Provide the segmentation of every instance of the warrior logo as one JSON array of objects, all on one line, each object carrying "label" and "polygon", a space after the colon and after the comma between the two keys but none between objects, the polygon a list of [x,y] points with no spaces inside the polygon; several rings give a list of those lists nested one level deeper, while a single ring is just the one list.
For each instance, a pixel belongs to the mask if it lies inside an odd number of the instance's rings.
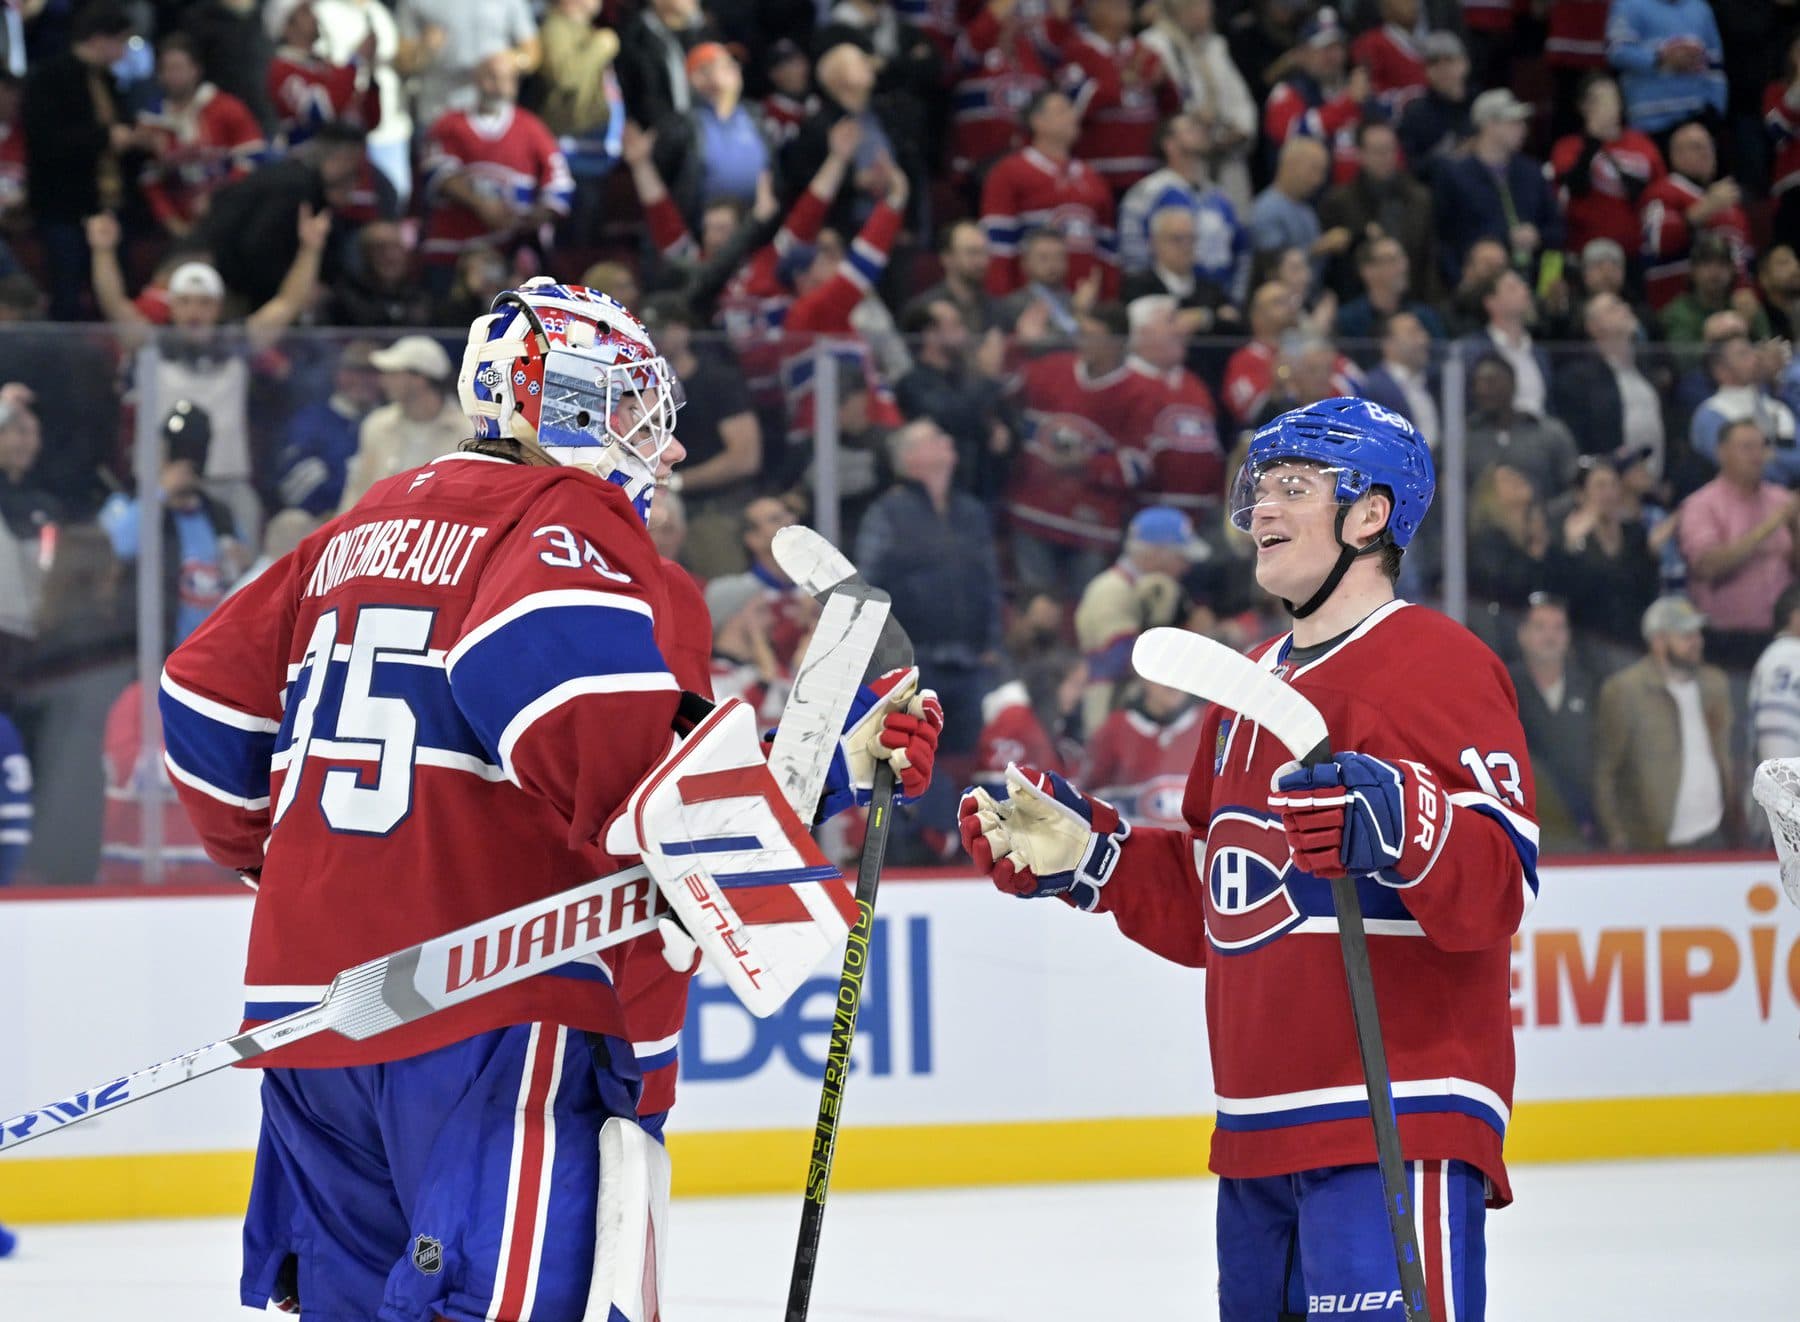
[{"label": "warrior logo", "polygon": [[422,1273],[428,1275],[438,1274],[442,1270],[443,1262],[442,1244],[438,1239],[425,1235],[416,1236],[412,1257],[413,1264]]}]

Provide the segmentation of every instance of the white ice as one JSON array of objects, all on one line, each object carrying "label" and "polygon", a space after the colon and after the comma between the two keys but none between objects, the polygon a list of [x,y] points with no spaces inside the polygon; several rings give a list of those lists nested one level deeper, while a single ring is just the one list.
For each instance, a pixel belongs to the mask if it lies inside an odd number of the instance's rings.
[{"label": "white ice", "polygon": [[[1205,1319],[1215,1316],[1212,1223],[1215,1183],[1193,1180],[892,1194],[835,1194],[830,1198],[812,1317],[819,1322],[1096,1322],[1120,1319]],[[1490,1220],[1489,1319],[1600,1322],[1790,1322],[1800,1315],[1800,1260],[1792,1235],[1800,1155],[1722,1160],[1520,1167],[1513,1172],[1518,1203]],[[235,1305],[236,1224],[227,1220],[22,1227],[18,1254],[0,1264],[0,1322],[224,1322],[250,1316]],[[665,1318],[670,1322],[776,1322],[782,1315],[798,1217],[797,1196],[678,1201]]]}]

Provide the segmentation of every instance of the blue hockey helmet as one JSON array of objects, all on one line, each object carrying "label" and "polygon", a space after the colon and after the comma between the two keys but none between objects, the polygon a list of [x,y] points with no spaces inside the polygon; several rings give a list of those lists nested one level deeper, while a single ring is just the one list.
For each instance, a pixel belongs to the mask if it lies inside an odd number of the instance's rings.
[{"label": "blue hockey helmet", "polygon": [[1385,533],[1395,546],[1405,548],[1417,532],[1435,493],[1435,471],[1429,449],[1415,428],[1404,417],[1369,400],[1337,396],[1284,413],[1254,433],[1246,460],[1234,480],[1230,508],[1233,525],[1249,532],[1262,472],[1280,461],[1309,461],[1333,476],[1335,501],[1346,507],[1378,485],[1391,492],[1393,505]]}]

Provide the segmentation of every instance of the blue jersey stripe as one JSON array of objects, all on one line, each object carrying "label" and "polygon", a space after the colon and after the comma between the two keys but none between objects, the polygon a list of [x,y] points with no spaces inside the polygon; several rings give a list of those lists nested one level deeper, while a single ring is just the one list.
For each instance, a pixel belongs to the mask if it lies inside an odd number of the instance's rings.
[{"label": "blue jersey stripe", "polygon": [[251,801],[268,798],[270,791],[270,759],[275,747],[275,733],[247,730],[215,719],[185,704],[163,689],[158,696],[167,754],[176,767],[195,779],[237,798]]},{"label": "blue jersey stripe", "polygon": [[[1253,1114],[1242,1114],[1220,1111],[1216,1119],[1217,1128],[1229,1132],[1259,1132],[1290,1128],[1305,1124],[1348,1119],[1367,1119],[1370,1114],[1369,1102],[1365,1099],[1305,1106],[1278,1111]],[[1395,1098],[1395,1110],[1398,1115],[1455,1113],[1467,1115],[1482,1121],[1504,1137],[1505,1125],[1500,1116],[1490,1107],[1470,1098],[1454,1095]]]}]

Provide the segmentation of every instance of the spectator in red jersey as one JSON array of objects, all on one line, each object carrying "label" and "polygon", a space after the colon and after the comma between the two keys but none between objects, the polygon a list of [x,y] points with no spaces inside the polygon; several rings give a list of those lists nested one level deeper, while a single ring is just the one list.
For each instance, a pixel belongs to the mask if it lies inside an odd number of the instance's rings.
[{"label": "spectator in red jersey", "polygon": [[166,232],[177,238],[187,237],[208,207],[211,196],[222,185],[249,172],[267,147],[260,126],[246,104],[206,81],[194,41],[178,31],[161,39],[157,62],[158,99],[138,117],[141,139],[152,155],[138,182],[152,215]]},{"label": "spectator in red jersey", "polygon": [[765,133],[779,149],[797,135],[801,127],[819,108],[818,98],[811,90],[811,67],[799,45],[789,38],[780,38],[769,48],[765,70],[770,90],[762,97],[759,107]]},{"label": "spectator in red jersey", "polygon": [[1325,143],[1334,161],[1333,178],[1340,183],[1351,178],[1355,169],[1354,130],[1363,118],[1371,87],[1368,71],[1360,66],[1346,70],[1346,36],[1333,8],[1320,9],[1302,28],[1289,73],[1271,91],[1264,108],[1263,133],[1270,160],[1293,137],[1303,135]]},{"label": "spectator in red jersey", "polygon": [[1424,91],[1428,84],[1424,50],[1420,0],[1379,0],[1380,25],[1362,33],[1350,46],[1352,63],[1368,71],[1370,88],[1378,108],[1390,119],[1398,116],[1408,102]]},{"label": "spectator in red jersey", "polygon": [[1155,53],[1131,33],[1134,19],[1132,0],[1086,0],[1085,26],[1064,50],[1067,60],[1060,82],[1073,94],[1081,128],[1073,153],[1089,164],[1118,196],[1158,167],[1155,139],[1159,120],[1180,110],[1182,93]]},{"label": "spectator in red jersey", "polygon": [[1225,454],[1218,432],[1217,407],[1209,388],[1184,366],[1189,350],[1189,334],[1175,298],[1158,294],[1139,298],[1128,305],[1128,365],[1144,385],[1127,430],[1147,456],[1148,470],[1144,483],[1160,503],[1183,511],[1199,525],[1215,522],[1206,516],[1216,513],[1223,489]]},{"label": "spectator in red jersey", "polygon": [[1645,190],[1640,205],[1641,251],[1647,263],[1646,294],[1652,308],[1661,312],[1686,286],[1690,253],[1699,234],[1711,232],[1727,243],[1737,274],[1745,278],[1751,243],[1748,217],[1741,203],[1741,191],[1735,179],[1717,177],[1717,152],[1711,133],[1703,124],[1691,123],[1678,128],[1669,139],[1669,173]]},{"label": "spectator in red jersey", "polygon": [[11,232],[19,219],[23,216],[26,199],[26,159],[24,134],[20,116],[23,86],[21,80],[9,71],[0,68],[0,231]]},{"label": "spectator in red jersey", "polygon": [[1412,99],[1401,113],[1396,128],[1409,168],[1416,176],[1426,180],[1439,159],[1458,153],[1473,133],[1469,87],[1469,62],[1461,41],[1453,32],[1431,32],[1420,45],[1425,59],[1427,85],[1424,91]]},{"label": "spectator in red jersey", "polygon": [[1094,794],[1115,806],[1123,819],[1135,826],[1181,830],[1187,826],[1181,810],[1188,776],[1200,747],[1203,704],[1181,690],[1140,680],[1129,688],[1125,705],[1112,712],[1089,737],[1084,783],[1095,785]]},{"label": "spectator in red jersey", "polygon": [[[1329,191],[1319,205],[1320,224],[1325,230],[1346,229],[1359,244],[1379,236],[1393,238],[1401,247],[1412,289],[1426,296],[1440,286],[1434,260],[1436,239],[1430,190],[1403,169],[1397,135],[1388,123],[1369,121],[1359,126],[1356,135],[1358,170],[1355,178]],[[1353,298],[1357,291],[1356,273],[1347,251],[1327,263],[1326,280],[1342,299]]]},{"label": "spectator in red jersey", "polygon": [[275,116],[276,135],[284,149],[302,143],[325,122],[344,122],[367,131],[377,127],[381,119],[381,93],[374,76],[377,36],[370,27],[349,63],[335,64],[320,56],[322,33],[312,0],[275,0],[263,12],[267,26],[278,47],[266,73],[268,98]]},{"label": "spectator in red jersey", "polygon": [[953,90],[952,171],[958,178],[977,179],[996,161],[1018,146],[1018,129],[1032,100],[1049,85],[1050,74],[1061,61],[1061,50],[1071,35],[1068,0],[1028,13],[1018,0],[989,0],[962,32],[956,43],[956,82]]},{"label": "spectator in red jersey", "polygon": [[1800,36],[1796,36],[1786,53],[1783,77],[1770,83],[1764,93],[1765,128],[1774,153],[1770,177],[1770,194],[1777,202],[1772,228],[1773,242],[1800,246]]},{"label": "spectator in red jersey", "polygon": [[1223,37],[1214,29],[1214,0],[1166,0],[1155,22],[1143,33],[1143,44],[1156,53],[1178,88],[1185,111],[1206,134],[1204,172],[1239,214],[1247,210],[1253,197],[1249,161],[1258,130],[1258,106]]},{"label": "spectator in red jersey", "polygon": [[1287,411],[1338,396],[1358,396],[1363,392],[1359,369],[1338,351],[1329,339],[1314,332],[1303,330],[1283,338],[1273,387],[1260,415],[1251,420],[1253,426],[1260,426]]},{"label": "spectator in red jersey", "polygon": [[[1008,763],[1051,769],[1065,775],[1075,774],[1082,750],[1074,736],[1080,732],[1068,728],[1077,707],[1086,672],[1078,657],[1068,649],[1033,646],[1019,665],[1021,675],[994,688],[981,701],[982,726],[970,781],[990,788],[1003,783]],[[1055,603],[1046,594],[1032,600]]]},{"label": "spectator in red jersey", "polygon": [[1593,238],[1608,238],[1629,249],[1640,241],[1639,204],[1646,189],[1667,173],[1659,149],[1645,133],[1623,126],[1623,101],[1616,81],[1604,71],[1587,76],[1579,98],[1582,130],[1559,139],[1549,157],[1553,177],[1562,192],[1566,221],[1565,246],[1570,253],[1580,252]]},{"label": "spectator in red jersey", "polygon": [[1123,433],[1142,384],[1125,366],[1126,313],[1116,304],[1103,304],[1079,316],[1080,330],[1074,351],[1050,353],[1028,363],[1020,377],[1019,402],[1025,416],[1025,441],[1014,459],[1006,499],[1017,578],[1029,588],[1071,597],[1115,556],[1144,464],[1135,437]]},{"label": "spectator in red jersey", "polygon": [[1071,155],[1080,130],[1080,119],[1072,100],[1059,90],[1045,90],[1032,97],[1024,119],[1031,136],[1030,145],[995,163],[982,188],[981,219],[991,247],[987,283],[990,294],[1005,295],[1025,283],[1019,260],[1024,234],[1046,226],[1060,232],[1068,248],[1070,280],[1079,287],[1094,270],[1100,272],[1102,298],[1115,296],[1118,286],[1114,199],[1110,190],[1091,167]]},{"label": "spectator in red jersey", "polygon": [[573,186],[566,161],[551,133],[541,120],[516,104],[520,76],[512,53],[502,52],[483,59],[475,68],[476,106],[471,110],[448,110],[430,128],[425,166],[427,203],[426,237],[421,249],[429,276],[439,290],[446,288],[458,253],[482,243],[507,251],[534,238],[555,218],[568,213]]},{"label": "spectator in red jersey", "polygon": [[1300,300],[1288,286],[1272,281],[1259,286],[1251,300],[1249,318],[1251,340],[1232,354],[1227,364],[1223,388],[1225,405],[1239,427],[1245,426],[1264,409],[1274,382],[1276,358],[1282,337],[1298,325],[1301,309]]}]

